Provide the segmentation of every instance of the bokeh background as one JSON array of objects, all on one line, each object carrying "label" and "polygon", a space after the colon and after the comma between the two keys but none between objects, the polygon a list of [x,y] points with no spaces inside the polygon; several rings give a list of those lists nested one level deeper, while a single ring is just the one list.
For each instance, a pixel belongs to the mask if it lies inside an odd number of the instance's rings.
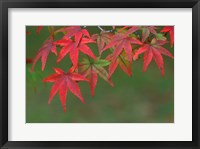
[{"label": "bokeh background", "polygon": [[[94,98],[90,94],[90,89],[88,83],[84,82],[80,82],[79,84],[83,97],[85,100],[85,104],[82,104],[78,98],[69,91],[67,97],[67,112],[65,113],[62,108],[58,94],[57,93],[49,106],[48,101],[51,87],[54,83],[43,83],[42,80],[54,72],[52,68],[57,67],[66,71],[70,68],[71,64],[68,54],[60,63],[56,63],[57,57],[52,53],[50,53],[44,71],[41,70],[41,61],[39,60],[36,65],[34,72],[31,72],[31,68],[32,64],[26,64],[26,122],[29,123],[174,123],[174,60],[168,57],[163,56],[165,64],[165,75],[163,78],[153,59],[145,73],[142,72],[143,64],[143,60],[142,58],[132,63],[132,68],[133,76],[129,77],[118,67],[112,77],[115,86],[111,87],[109,84],[99,77]],[[40,34],[36,34],[36,26],[27,26],[25,30],[29,33],[26,36],[26,58],[33,58],[45,40],[49,36],[48,27],[43,27]],[[101,32],[96,26],[90,26],[86,28],[91,34]],[[89,44],[96,56],[98,56],[98,51],[95,44]],[[173,55],[174,49],[170,47],[168,43],[164,47],[168,49]],[[56,36],[55,40],[62,38],[62,32]],[[102,57],[105,58],[108,53],[104,52]],[[79,62],[84,55],[80,54]],[[111,29],[111,27],[102,27],[105,29]],[[60,51],[59,47],[56,51]]]}]

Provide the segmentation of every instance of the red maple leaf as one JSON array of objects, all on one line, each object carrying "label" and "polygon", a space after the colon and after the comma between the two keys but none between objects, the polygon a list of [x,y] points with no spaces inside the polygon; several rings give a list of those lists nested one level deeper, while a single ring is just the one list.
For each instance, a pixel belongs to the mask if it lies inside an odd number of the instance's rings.
[{"label": "red maple leaf", "polygon": [[119,65],[122,70],[129,76],[133,76],[132,75],[131,63],[128,61],[126,56],[127,56],[123,51],[121,54],[116,57],[115,58],[112,54],[108,55],[106,59],[109,61],[111,61],[111,62],[108,69],[109,73],[109,77],[107,78],[110,78],[116,69],[118,65]]},{"label": "red maple leaf", "polygon": [[79,70],[79,72],[84,76],[88,78],[90,86],[91,94],[93,96],[94,96],[94,92],[97,84],[98,79],[98,75],[112,86],[114,86],[112,81],[109,78],[108,80],[108,75],[107,71],[102,67],[109,65],[110,64],[109,61],[101,59],[94,60],[84,59],[83,60],[79,65],[80,72]]},{"label": "red maple leaf", "polygon": [[42,72],[44,69],[46,64],[47,58],[50,52],[50,51],[54,53],[56,55],[57,55],[56,46],[54,43],[53,38],[53,36],[51,36],[47,38],[40,49],[38,51],[33,61],[32,70],[33,72],[34,70],[34,68],[36,63],[41,56],[42,68]]},{"label": "red maple leaf", "polygon": [[127,33],[123,34],[121,33],[117,33],[119,34],[116,34],[112,41],[107,45],[105,47],[103,50],[104,51],[112,47],[114,47],[113,57],[114,55],[115,59],[122,51],[124,49],[130,62],[132,62],[132,44],[136,44],[140,45],[144,44],[137,39],[133,37],[129,37]]},{"label": "red maple leaf", "polygon": [[36,32],[38,35],[41,31],[43,27],[44,26],[38,26],[36,30]]},{"label": "red maple leaf", "polygon": [[77,44],[78,44],[83,36],[83,35],[89,38],[90,38],[90,35],[88,31],[86,30],[88,29],[83,29],[79,26],[72,26],[68,27],[65,27],[61,29],[60,29],[56,32],[66,32],[66,34],[64,35],[66,38],[70,38],[74,37],[75,40]]},{"label": "red maple leaf", "polygon": [[89,81],[86,78],[79,74],[72,71],[74,69],[71,69],[66,73],[62,70],[58,68],[54,68],[54,70],[56,73],[44,79],[43,82],[54,82],[54,84],[51,89],[50,93],[49,102],[48,100],[49,105],[50,103],[57,92],[59,92],[60,100],[62,104],[63,109],[66,113],[66,98],[68,90],[69,90],[76,96],[80,99],[82,103],[84,103],[84,99],[83,98],[79,87],[77,82],[75,81]]},{"label": "red maple leaf", "polygon": [[137,26],[125,26],[121,28],[118,32],[121,32],[125,30],[123,29],[127,29],[128,27],[128,29],[125,34],[127,37],[130,33],[131,35],[134,31],[135,32],[141,28]]},{"label": "red maple leaf", "polygon": [[66,55],[66,54],[70,53],[70,58],[72,62],[74,67],[77,67],[78,61],[79,49],[82,53],[86,54],[94,59],[96,59],[95,55],[94,55],[89,47],[89,46],[85,45],[88,43],[93,43],[95,42],[91,39],[87,38],[81,38],[78,44],[77,43],[77,42],[72,40],[72,39],[65,37],[64,38],[55,42],[53,42],[57,45],[63,46],[62,47],[62,48],[60,52],[58,57],[57,62],[60,62]]},{"label": "red maple leaf", "polygon": [[155,38],[153,39],[152,40],[150,44],[145,44],[140,47],[135,53],[133,57],[133,59],[137,59],[140,54],[144,53],[144,60],[143,71],[145,72],[148,67],[148,66],[152,60],[152,58],[154,59],[157,65],[161,72],[162,76],[164,76],[164,62],[161,54],[168,56],[172,58],[174,58],[172,54],[166,49],[163,47],[161,46],[167,43],[167,41],[157,40]]},{"label": "red maple leaf", "polygon": [[169,32],[170,36],[170,46],[172,47],[174,43],[174,26],[166,26],[159,32]]},{"label": "red maple leaf", "polygon": [[129,28],[127,32],[125,33],[128,35],[138,30],[142,30],[142,41],[143,43],[146,39],[147,38],[148,38],[150,33],[154,33],[152,34],[157,35],[157,33],[155,29],[157,28],[153,26],[145,26],[141,27],[137,26],[125,26],[118,31],[121,32],[125,29],[128,28]]}]

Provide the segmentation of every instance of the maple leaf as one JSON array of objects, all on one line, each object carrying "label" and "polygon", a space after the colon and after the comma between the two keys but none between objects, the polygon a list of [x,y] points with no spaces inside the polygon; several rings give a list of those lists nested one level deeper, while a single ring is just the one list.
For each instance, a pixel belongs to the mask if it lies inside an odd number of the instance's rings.
[{"label": "maple leaf", "polygon": [[57,45],[63,46],[62,47],[62,48],[60,52],[58,57],[57,62],[60,62],[66,55],[66,54],[70,53],[70,58],[72,62],[74,67],[77,67],[78,61],[79,49],[82,53],[86,54],[94,59],[96,59],[96,57],[92,52],[90,48],[85,44],[89,43],[93,43],[96,42],[91,39],[87,38],[81,38],[80,42],[77,45],[77,42],[72,40],[72,39],[65,37],[64,38],[55,42],[53,42]]},{"label": "maple leaf", "polygon": [[100,35],[98,34],[91,35],[93,36],[91,38],[97,41],[97,45],[100,56],[101,55],[105,46],[109,43],[110,43],[112,38],[113,38],[113,34],[109,32],[101,31]]},{"label": "maple leaf", "polygon": [[170,46],[172,47],[174,43],[174,26],[166,26],[159,32],[169,32],[170,36]]},{"label": "maple leaf", "polygon": [[97,84],[98,79],[98,75],[112,86],[114,86],[112,81],[109,78],[108,80],[108,75],[107,71],[102,67],[109,65],[110,63],[110,62],[106,60],[100,59],[95,60],[83,59],[83,60],[79,65],[79,69],[80,69],[79,73],[88,78],[90,86],[91,94],[93,96],[94,96],[94,92]]},{"label": "maple leaf", "polygon": [[134,37],[129,37],[127,33],[123,34],[121,33],[117,33],[119,34],[116,34],[112,41],[107,45],[105,47],[103,50],[104,51],[114,46],[114,49],[113,56],[116,58],[122,51],[124,49],[130,62],[132,62],[132,45],[130,44],[135,44],[142,45],[143,43],[139,41],[139,40]]},{"label": "maple leaf", "polygon": [[155,29],[157,28],[153,26],[143,26],[145,27],[141,27],[142,33],[142,42],[143,42],[149,37],[150,33],[155,34],[153,35],[157,35],[157,33]]},{"label": "maple leaf", "polygon": [[110,78],[116,69],[118,65],[119,65],[122,70],[129,76],[133,76],[132,75],[131,63],[128,61],[126,56],[127,56],[123,51],[121,54],[116,57],[113,56],[113,54],[108,55],[106,59],[107,60],[111,61],[111,62],[108,69],[109,73],[109,77],[107,78]]},{"label": "maple leaf", "polygon": [[56,32],[66,32],[65,37],[68,38],[72,38],[74,35],[74,38],[77,44],[78,44],[83,36],[84,35],[89,38],[90,38],[90,35],[88,31],[86,30],[88,29],[83,29],[79,26],[71,26],[69,27],[65,27],[61,29],[60,29]]},{"label": "maple leaf", "polygon": [[131,35],[134,31],[135,32],[141,28],[138,26],[125,26],[121,28],[118,32],[121,32],[125,30],[123,29],[127,29],[128,27],[128,29],[125,34],[127,37],[130,33]]},{"label": "maple leaf", "polygon": [[157,28],[153,26],[145,26],[141,27],[137,26],[124,26],[124,27],[120,29],[120,31],[121,33],[124,29],[129,28],[127,32],[125,33],[128,35],[138,30],[142,30],[142,42],[143,42],[148,38],[150,33],[155,34],[153,35],[157,35],[157,33],[155,29]]},{"label": "maple leaf", "polygon": [[38,51],[36,54],[35,58],[34,58],[32,67],[32,71],[34,71],[34,68],[36,63],[41,56],[42,68],[42,72],[44,69],[46,64],[47,58],[50,52],[50,51],[54,53],[56,55],[57,55],[56,46],[54,43],[53,38],[53,36],[51,36],[47,38],[40,49]]},{"label": "maple leaf", "polygon": [[71,69],[66,73],[62,70],[58,68],[54,68],[54,70],[56,73],[44,79],[43,82],[53,82],[54,84],[51,89],[48,104],[50,104],[50,103],[57,92],[59,92],[60,100],[64,111],[66,112],[66,99],[68,90],[70,90],[73,94],[79,98],[82,103],[84,103],[84,99],[83,98],[79,87],[77,82],[75,81],[88,81],[85,77],[79,74],[72,71],[74,69]]},{"label": "maple leaf", "polygon": [[157,41],[154,37],[154,40],[153,38],[150,44],[145,44],[140,47],[135,53],[133,57],[133,59],[137,59],[140,54],[144,53],[144,60],[143,71],[145,72],[152,59],[152,57],[155,61],[157,65],[161,72],[162,76],[164,76],[164,62],[161,54],[165,55],[169,57],[174,58],[172,54],[166,49],[163,47],[161,46],[169,42],[166,41],[158,40]]},{"label": "maple leaf", "polygon": [[36,32],[38,35],[41,31],[43,27],[44,26],[38,26],[36,30]]}]

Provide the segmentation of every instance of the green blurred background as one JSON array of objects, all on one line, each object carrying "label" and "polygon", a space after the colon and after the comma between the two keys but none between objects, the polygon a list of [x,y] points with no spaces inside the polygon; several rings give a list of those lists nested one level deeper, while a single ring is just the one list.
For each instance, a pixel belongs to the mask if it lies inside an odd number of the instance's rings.
[{"label": "green blurred background", "polygon": [[[70,68],[71,64],[68,54],[60,63],[56,63],[57,57],[52,53],[50,53],[47,60],[46,66],[44,71],[41,70],[41,62],[40,60],[36,63],[35,72],[30,71],[32,64],[26,64],[26,122],[29,123],[174,123],[174,60],[168,57],[163,56],[165,64],[165,75],[163,78],[153,59],[145,73],[142,72],[143,64],[143,59],[141,58],[137,61],[133,61],[132,68],[133,76],[129,77],[118,67],[112,77],[115,86],[111,87],[109,84],[99,77],[94,98],[90,94],[90,89],[88,83],[84,82],[80,82],[79,84],[83,97],[85,100],[85,104],[82,104],[78,98],[69,91],[67,95],[67,112],[65,113],[62,108],[58,94],[57,93],[50,105],[48,105],[48,101],[51,87],[54,83],[43,83],[42,80],[54,72],[52,68],[57,67],[66,71]],[[33,58],[38,50],[42,45],[45,40],[49,36],[48,27],[43,27],[40,34],[36,34],[36,26],[27,26],[26,28],[30,35],[26,35],[26,58]],[[87,28],[91,34],[98,33],[101,31],[95,26],[89,26]],[[96,56],[98,56],[98,51],[95,44],[89,44]],[[172,53],[174,53],[173,49],[168,44],[164,46]],[[62,38],[62,33],[56,35],[55,40]],[[84,55],[80,53],[79,61],[81,61]],[[105,58],[108,53],[104,52],[102,57]],[[102,27],[105,29],[111,29],[111,27]],[[56,49],[59,53],[59,48]]]}]

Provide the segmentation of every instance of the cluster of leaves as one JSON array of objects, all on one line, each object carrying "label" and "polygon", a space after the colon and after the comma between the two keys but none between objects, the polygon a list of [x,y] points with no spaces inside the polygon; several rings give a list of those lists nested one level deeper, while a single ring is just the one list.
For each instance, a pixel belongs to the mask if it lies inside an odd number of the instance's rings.
[{"label": "cluster of leaves", "polygon": [[[174,26],[165,26],[160,28],[153,26],[121,26],[115,27],[113,26],[111,30],[104,30],[101,26],[96,26],[100,29],[99,33],[91,35],[86,26],[69,26],[65,27],[62,27],[56,30],[52,27],[48,27],[50,34],[36,54],[35,58],[32,61],[28,60],[29,63],[32,63],[32,72],[38,60],[41,59],[42,65],[42,72],[45,68],[48,56],[52,51],[57,57],[57,62],[60,62],[68,53],[71,60],[71,68],[66,72],[65,72],[59,68],[53,68],[55,73],[44,79],[43,82],[54,82],[50,92],[49,103],[51,102],[56,93],[59,93],[60,98],[64,111],[66,111],[66,98],[68,90],[69,90],[83,102],[84,102],[78,83],[81,81],[85,81],[89,83],[92,97],[94,96],[97,83],[99,76],[112,86],[115,86],[111,79],[118,65],[128,76],[132,75],[131,65],[133,61],[138,60],[139,56],[143,54],[143,71],[145,72],[153,59],[161,72],[162,76],[164,76],[164,61],[162,55],[164,55],[173,58],[173,55],[163,46],[169,43],[171,47],[173,47],[174,41]],[[96,44],[99,52],[98,56],[94,55],[93,51],[88,44]],[[79,63],[79,51],[87,56]],[[57,33],[62,33],[62,38],[58,40],[54,40]],[[110,51],[106,58],[102,58],[102,53],[108,50]],[[35,31],[39,34],[43,27],[39,25]],[[57,54],[57,47],[62,48]],[[169,34],[169,39],[167,39],[167,34]],[[28,31],[27,34],[31,34]]]}]

